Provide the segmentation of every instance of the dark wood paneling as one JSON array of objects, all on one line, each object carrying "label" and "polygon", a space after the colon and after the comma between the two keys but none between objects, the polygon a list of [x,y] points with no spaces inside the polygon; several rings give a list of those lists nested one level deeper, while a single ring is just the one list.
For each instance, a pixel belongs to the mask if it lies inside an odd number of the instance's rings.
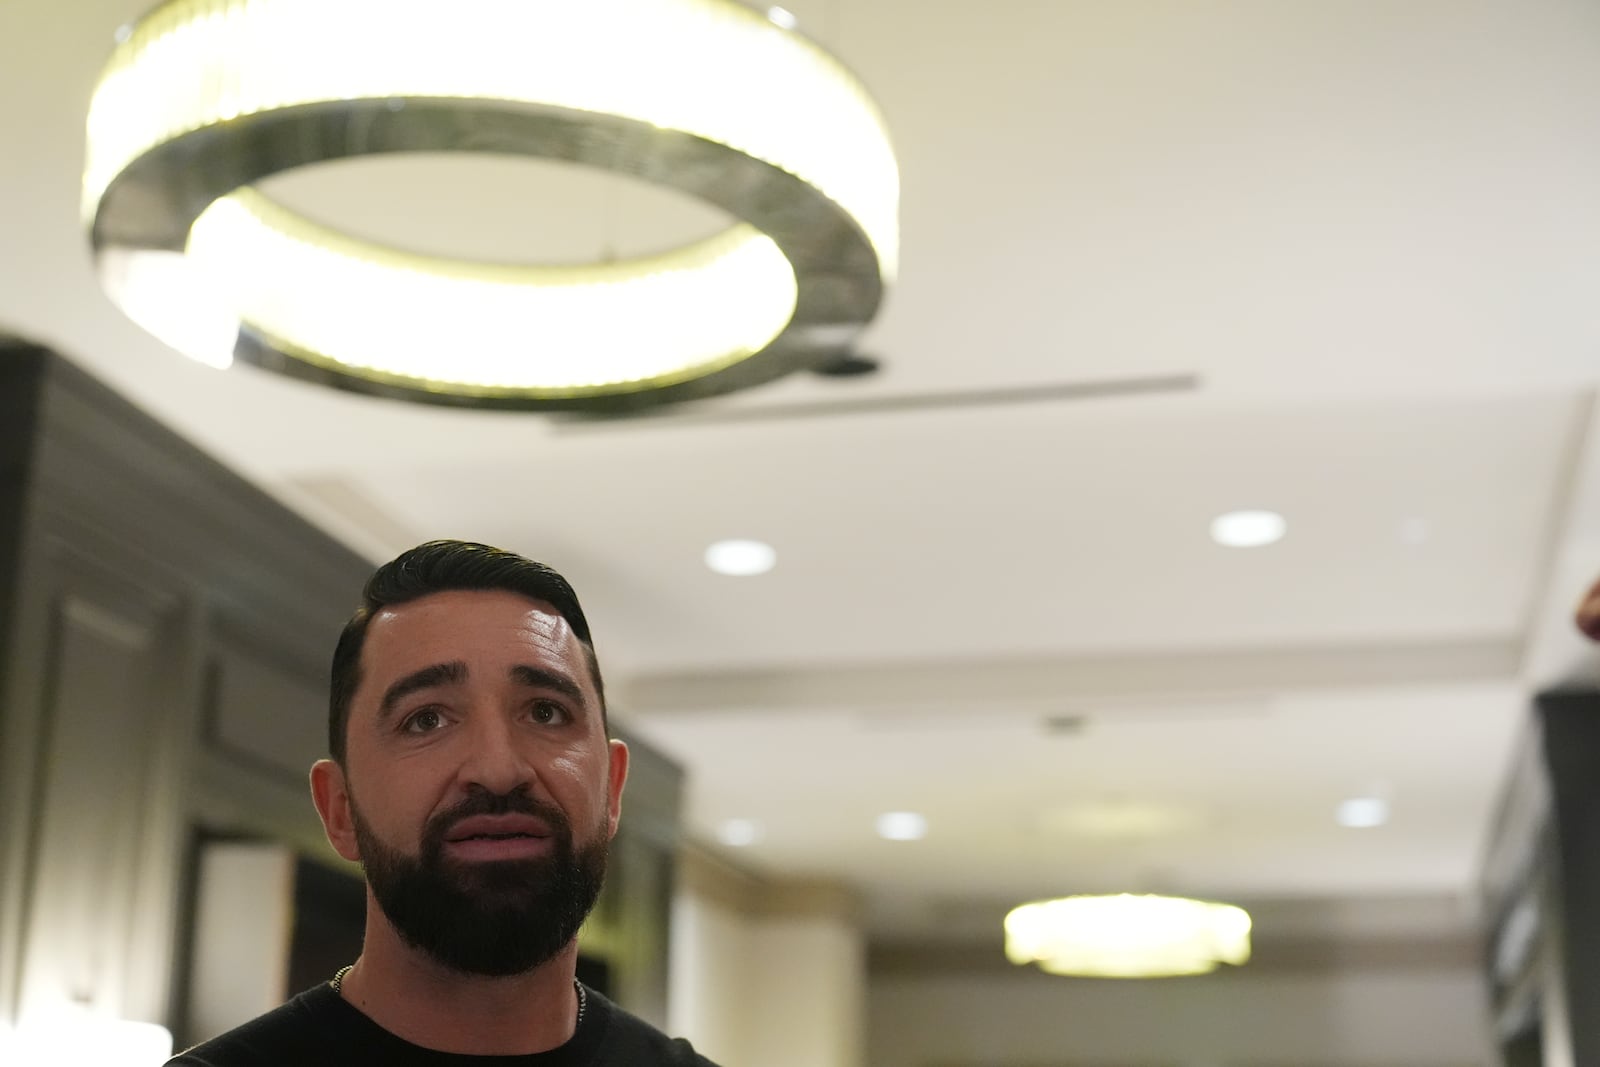
[{"label": "dark wood paneling", "polygon": [[16,576],[22,574],[22,552],[41,379],[48,354],[36,347],[0,334],[0,1016],[14,1009],[20,977],[20,951],[25,898],[23,887],[31,839],[29,817],[36,792],[40,721],[35,704],[27,699],[26,682],[17,676],[11,651],[18,646],[20,614]]},{"label": "dark wood paneling", "polygon": [[163,807],[152,804],[165,743],[162,675],[171,657],[178,601],[161,594],[134,596],[114,586],[94,586],[59,575],[50,657],[43,663],[47,700],[35,829],[22,963],[29,980],[23,985],[25,1011],[30,990],[67,990],[73,998],[115,1015],[145,1018],[166,1008],[159,998],[138,997],[152,970],[164,971],[170,963],[164,942],[142,943],[136,932],[161,905],[141,892],[153,881],[151,867],[172,862],[163,839]]},{"label": "dark wood paneling", "polygon": [[303,793],[311,764],[327,754],[327,708],[326,683],[315,687],[308,679],[284,671],[260,657],[230,646],[221,646],[213,657],[209,688],[210,696],[204,741],[225,756],[280,778]]},{"label": "dark wood paneling", "polygon": [[1600,1013],[1591,1009],[1600,1002],[1600,690],[1541,693],[1537,703],[1541,719],[1553,801],[1556,847],[1553,903],[1560,910],[1556,927],[1565,982],[1565,1001],[1572,1062],[1581,1065],[1600,1063]]},{"label": "dark wood paneling", "polygon": [[35,503],[44,521],[95,529],[169,568],[239,621],[265,631],[312,662],[324,662],[371,564],[72,365],[56,358],[47,363],[36,460]]}]

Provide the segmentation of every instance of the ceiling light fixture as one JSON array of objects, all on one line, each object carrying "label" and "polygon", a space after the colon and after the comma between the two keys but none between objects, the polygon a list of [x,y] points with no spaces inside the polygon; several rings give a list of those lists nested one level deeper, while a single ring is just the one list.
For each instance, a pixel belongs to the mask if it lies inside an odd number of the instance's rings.
[{"label": "ceiling light fixture", "polygon": [[761,824],[754,820],[743,818],[734,818],[723,821],[717,828],[717,838],[722,844],[732,847],[747,847],[757,843],[765,836]]},{"label": "ceiling light fixture", "polygon": [[921,814],[909,812],[890,812],[879,816],[876,822],[877,833],[887,840],[904,841],[920,840],[927,835],[927,821]]},{"label": "ceiling light fixture", "polygon": [[[172,324],[186,311],[203,319],[204,356],[216,365],[229,355],[320,384],[413,400],[506,408],[617,411],[723,393],[836,359],[874,315],[897,266],[898,170],[879,111],[853,76],[814,44],[734,0],[461,0],[447,8],[421,0],[169,0],[139,21],[114,50],[93,97],[88,123],[82,211],[107,291],[134,319],[182,351],[193,351],[195,330]],[[703,199],[741,220],[724,234],[652,257],[574,267],[493,265],[428,257],[367,243],[292,213],[251,188],[266,176],[326,159],[404,151],[497,152],[571,161],[642,177]],[[194,286],[149,284],[163,278],[204,278],[212,306],[194,307]],[[217,319],[233,324],[232,352],[217,353]]]},{"label": "ceiling light fixture", "polygon": [[1431,528],[1428,520],[1418,517],[1408,517],[1399,524],[1398,535],[1402,543],[1412,546],[1417,546],[1425,543],[1431,535]]},{"label": "ceiling light fixture", "polygon": [[1218,544],[1230,547],[1259,547],[1272,544],[1282,539],[1286,532],[1287,524],[1283,516],[1275,512],[1259,510],[1243,510],[1222,514],[1211,522],[1211,536]]},{"label": "ceiling light fixture", "polygon": [[772,546],[761,541],[742,539],[731,539],[715,542],[707,548],[704,557],[707,566],[716,573],[739,577],[760,575],[773,569],[776,561],[776,552]]},{"label": "ceiling light fixture", "polygon": [[1360,829],[1373,828],[1384,825],[1388,821],[1389,809],[1387,801],[1380,797],[1366,796],[1347,799],[1339,805],[1336,814],[1337,821],[1342,827]]},{"label": "ceiling light fixture", "polygon": [[774,6],[769,8],[767,14],[770,21],[781,28],[787,30],[794,30],[798,25],[798,20],[796,15],[788,9],[781,6]]},{"label": "ceiling light fixture", "polygon": [[1012,910],[1004,921],[1007,958],[1018,965],[1036,964],[1049,974],[1119,978],[1165,977],[1209,973],[1223,963],[1241,965],[1249,960],[1251,919],[1243,909],[1230,905],[1170,896],[1121,894],[1072,896],[1026,904]]}]

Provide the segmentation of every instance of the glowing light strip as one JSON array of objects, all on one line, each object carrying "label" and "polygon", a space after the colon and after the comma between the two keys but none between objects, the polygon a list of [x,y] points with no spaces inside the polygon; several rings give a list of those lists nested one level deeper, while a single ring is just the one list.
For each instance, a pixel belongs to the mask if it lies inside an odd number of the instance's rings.
[{"label": "glowing light strip", "polygon": [[650,385],[707,372],[746,357],[768,344],[792,316],[797,286],[788,262],[770,240],[746,225],[657,259],[575,268],[451,264],[370,245],[306,223],[253,192],[245,191],[215,202],[194,224],[187,257],[244,322],[313,361],[338,353],[337,363],[420,387],[450,383],[471,391],[524,390],[554,397],[648,381]]},{"label": "glowing light strip", "polygon": [[752,10],[724,0],[348,0],[173,0],[139,23],[113,54],[91,105],[84,196],[86,220],[115,175],[144,152],[180,135],[245,115],[310,103],[394,97],[494,99],[615,115],[706,138],[782,168],[817,188],[858,220],[879,256],[883,277],[893,277],[897,245],[898,172],[880,114],[858,82],[827,54]]},{"label": "glowing light strip", "polygon": [[1241,964],[1249,960],[1251,920],[1246,912],[1234,906],[1176,897],[1122,894],[1106,896],[1075,896],[1023,905],[1008,913],[1005,924],[1007,958],[1018,964],[1036,963],[1048,973],[1105,977],[1150,977],[1202,974],[1214,970],[1220,963]]}]

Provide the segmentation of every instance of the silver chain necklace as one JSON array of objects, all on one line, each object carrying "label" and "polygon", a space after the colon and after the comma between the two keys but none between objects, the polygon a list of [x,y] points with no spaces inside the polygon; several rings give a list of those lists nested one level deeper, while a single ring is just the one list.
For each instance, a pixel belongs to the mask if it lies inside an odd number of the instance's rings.
[{"label": "silver chain necklace", "polygon": [[[587,1004],[587,995],[585,986],[580,981],[574,980],[574,988],[577,996],[578,1006],[575,1024],[575,1029],[582,1024]],[[343,966],[328,983],[336,994],[340,992],[344,978],[351,972],[354,964]]]}]

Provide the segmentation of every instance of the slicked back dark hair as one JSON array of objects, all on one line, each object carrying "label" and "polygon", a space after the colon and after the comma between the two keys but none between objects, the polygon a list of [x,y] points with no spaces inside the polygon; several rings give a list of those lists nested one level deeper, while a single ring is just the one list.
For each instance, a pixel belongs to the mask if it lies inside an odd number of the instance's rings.
[{"label": "slicked back dark hair", "polygon": [[569,582],[554,569],[514,553],[478,543],[437,539],[412,548],[376,570],[364,587],[361,604],[341,632],[332,660],[329,705],[329,753],[342,767],[345,763],[348,723],[352,698],[360,682],[360,662],[368,625],[375,614],[384,609],[444,591],[506,591],[550,604],[567,622],[583,648],[600,699],[603,724],[607,723],[603,682],[586,617]]}]

